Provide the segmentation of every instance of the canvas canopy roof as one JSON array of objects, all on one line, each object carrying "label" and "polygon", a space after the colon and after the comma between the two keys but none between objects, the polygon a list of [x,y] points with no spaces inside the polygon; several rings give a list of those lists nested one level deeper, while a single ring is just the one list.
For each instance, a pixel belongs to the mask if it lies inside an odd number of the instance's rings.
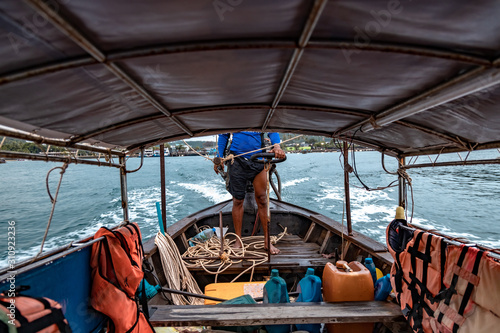
[{"label": "canvas canopy roof", "polygon": [[69,146],[87,144],[126,150],[179,139],[240,130],[294,132],[346,139],[400,156],[500,147],[500,2],[493,0],[418,1],[402,0],[320,0],[316,1],[296,0],[273,1],[265,0],[149,0],[135,1],[113,0],[2,0],[0,6],[0,135],[42,139],[46,142],[62,142]]}]

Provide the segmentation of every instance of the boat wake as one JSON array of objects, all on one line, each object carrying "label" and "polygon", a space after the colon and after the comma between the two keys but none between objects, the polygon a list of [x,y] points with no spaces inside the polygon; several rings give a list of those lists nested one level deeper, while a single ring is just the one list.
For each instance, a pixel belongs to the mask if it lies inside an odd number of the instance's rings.
[{"label": "boat wake", "polygon": [[214,204],[227,200],[231,199],[233,197],[226,191],[224,182],[221,181],[214,184],[214,183],[205,182],[201,183],[178,183],[178,185],[190,191],[196,192],[209,201]]},{"label": "boat wake", "polygon": [[[351,215],[353,228],[376,240],[385,244],[386,238],[386,226],[394,219],[395,209],[397,206],[397,191],[392,188],[387,189],[383,191],[367,191],[361,188],[351,187],[350,191],[351,201]],[[318,208],[318,212],[323,214],[336,220],[342,223],[342,208],[344,200],[344,190],[342,186],[335,186],[324,182],[319,184],[320,190],[314,199]],[[413,220],[414,224],[427,228],[439,230],[448,235],[455,237],[461,237],[469,239],[473,243],[478,243],[489,247],[496,248],[500,247],[500,241],[491,237],[480,237],[468,232],[457,232],[440,222],[429,220],[421,217],[415,210]],[[344,216],[344,226],[346,222]],[[409,210],[408,214],[412,214]]]},{"label": "boat wake", "polygon": [[282,188],[285,188],[295,186],[301,183],[302,183],[306,182],[310,180],[310,177],[305,177],[303,178],[295,179],[288,181],[287,181],[282,184]]}]

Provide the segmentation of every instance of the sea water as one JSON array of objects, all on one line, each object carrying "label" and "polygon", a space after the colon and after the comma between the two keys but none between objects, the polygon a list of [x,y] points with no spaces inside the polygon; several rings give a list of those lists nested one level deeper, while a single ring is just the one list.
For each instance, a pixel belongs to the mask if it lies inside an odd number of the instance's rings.
[{"label": "sea water", "polygon": [[[413,222],[438,229],[451,235],[467,237],[472,241],[495,247],[500,247],[500,206],[497,201],[500,196],[500,165],[478,165],[465,167],[461,166],[417,169],[407,170],[412,180],[415,206]],[[49,250],[93,234],[102,226],[114,226],[122,220],[119,173],[118,169],[83,165],[70,165],[64,175],[54,215],[44,250]],[[7,233],[10,221],[14,221],[16,258],[18,262],[37,253],[46,227],[52,205],[46,191],[45,178],[48,170],[62,164],[28,161],[8,161],[0,166],[0,267],[6,266],[8,244]],[[288,154],[286,161],[277,166],[283,185],[282,196],[285,201],[313,210],[341,222],[343,214],[344,182],[340,153],[311,153],[307,154]],[[171,224],[194,212],[230,198],[222,179],[214,173],[212,163],[199,156],[186,157],[166,157],[167,223]],[[392,187],[382,191],[366,191],[352,173],[350,175],[353,228],[381,242],[385,242],[385,228],[394,217],[397,204],[397,187]],[[155,203],[160,200],[159,158],[146,158],[140,171],[128,175],[128,195],[131,220],[139,223],[144,239],[154,236],[158,230]],[[380,153],[373,152],[357,152],[355,156],[357,171],[362,181],[371,188],[387,185],[398,178],[383,171],[380,162]],[[468,159],[480,159],[500,157],[499,153],[495,150],[474,152]],[[60,174],[56,169],[50,176],[51,191],[54,196]],[[127,162],[129,170],[135,169],[140,164],[140,158],[130,158]],[[386,157],[386,167],[394,172],[396,166],[395,158]],[[429,163],[427,156],[421,156],[416,163]],[[438,161],[459,158],[455,155],[451,157],[441,156]]]}]

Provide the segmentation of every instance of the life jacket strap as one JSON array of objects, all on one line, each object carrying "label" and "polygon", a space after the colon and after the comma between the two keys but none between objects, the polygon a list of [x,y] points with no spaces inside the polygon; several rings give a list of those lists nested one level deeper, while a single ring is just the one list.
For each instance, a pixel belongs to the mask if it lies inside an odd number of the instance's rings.
[{"label": "life jacket strap", "polygon": [[438,312],[442,313],[449,319],[453,321],[456,325],[461,326],[465,321],[465,317],[464,317],[458,313],[458,312],[447,305],[443,303],[441,303],[436,311],[436,313]]},{"label": "life jacket strap", "polygon": [[457,275],[461,278],[476,286],[479,284],[480,280],[479,276],[476,275],[472,273],[472,272],[465,269],[454,264],[453,269],[453,273]]},{"label": "life jacket strap", "polygon": [[[484,251],[473,247],[462,245],[462,249],[458,261],[453,267],[453,277],[449,288],[445,293],[444,302],[439,305],[438,309],[440,312],[437,319],[440,324],[445,316],[454,322],[452,332],[456,333],[460,327],[465,321],[464,313],[469,303],[475,286],[481,281],[477,274],[478,274],[481,258],[483,257]],[[449,307],[451,299],[457,292],[456,288],[459,278],[463,279],[468,282],[465,293],[464,294],[458,312],[450,308]],[[471,272],[466,267],[462,267],[466,257],[471,259],[475,255],[474,264]]]},{"label": "life jacket strap", "polygon": [[[42,317],[36,319],[30,322],[22,312],[22,309],[17,309],[16,315],[16,319],[19,323],[20,327],[16,328],[18,333],[27,333],[38,332],[44,330],[44,329],[53,325],[57,325],[61,333],[71,333],[72,331],[64,316],[63,312],[61,308],[52,307],[52,306],[48,300],[44,298],[25,295],[17,295],[20,297],[29,298],[41,303],[44,310],[51,310],[48,314]],[[2,306],[6,306],[8,302],[1,301]],[[28,313],[31,315],[32,313]]]}]

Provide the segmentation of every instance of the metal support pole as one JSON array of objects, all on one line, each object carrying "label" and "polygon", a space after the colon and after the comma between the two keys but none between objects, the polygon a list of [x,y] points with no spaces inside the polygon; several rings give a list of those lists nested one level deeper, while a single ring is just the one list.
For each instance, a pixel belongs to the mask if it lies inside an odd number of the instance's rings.
[{"label": "metal support pole", "polygon": [[[398,181],[399,185],[398,188],[399,202],[399,206],[406,208],[406,182],[399,172],[398,173]],[[405,157],[398,157],[398,161],[399,169],[403,169],[404,171],[405,161]]]},{"label": "metal support pole", "polygon": [[162,222],[165,232],[167,231],[166,214],[166,195],[165,174],[165,158],[164,153],[165,149],[164,144],[160,144],[160,167],[161,189],[161,208]]},{"label": "metal support pole", "polygon": [[127,189],[127,182],[126,161],[125,156],[120,156],[119,158],[119,162],[122,166],[120,169],[120,175],[121,195],[122,201],[123,219],[125,222],[129,222],[128,202]]},{"label": "metal support pole", "polygon": [[268,262],[271,263],[271,241],[270,243],[271,222],[270,197],[270,187],[269,182],[270,180],[269,175],[270,163],[266,162],[265,166],[264,168],[266,172],[267,182],[267,221],[265,221],[265,222],[267,226],[267,231],[266,236],[264,241],[267,246]]},{"label": "metal support pole", "polygon": [[349,175],[349,170],[352,168],[349,166],[348,159],[348,143],[344,141],[343,144],[344,166],[344,187],[345,191],[346,211],[346,215],[348,234],[352,236],[352,226],[351,215],[350,198]]}]

